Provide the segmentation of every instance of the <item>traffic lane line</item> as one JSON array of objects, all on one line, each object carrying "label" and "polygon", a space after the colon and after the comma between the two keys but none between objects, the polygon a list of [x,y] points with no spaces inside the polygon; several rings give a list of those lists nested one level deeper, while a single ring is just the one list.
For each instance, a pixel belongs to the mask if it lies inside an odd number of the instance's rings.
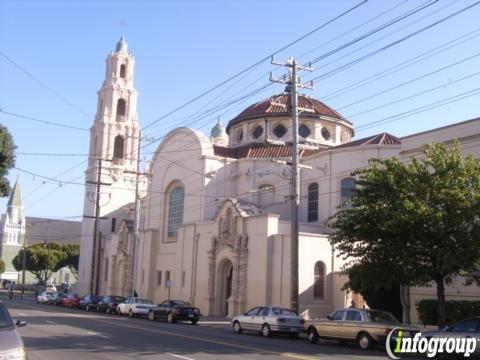
[{"label": "traffic lane line", "polygon": [[171,353],[165,353],[168,355],[182,359],[187,360],[195,360],[195,359],[188,357],[175,354]]},{"label": "traffic lane line", "polygon": [[102,334],[100,334],[96,332],[94,332],[88,331],[87,334],[90,335],[98,336],[106,339],[110,339],[110,337]]}]

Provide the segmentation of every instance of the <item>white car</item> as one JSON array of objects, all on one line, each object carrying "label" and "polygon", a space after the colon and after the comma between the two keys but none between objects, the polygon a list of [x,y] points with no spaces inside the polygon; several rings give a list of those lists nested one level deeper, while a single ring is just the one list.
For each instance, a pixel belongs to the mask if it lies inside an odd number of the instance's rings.
[{"label": "white car", "polygon": [[37,296],[37,303],[41,303],[44,304],[48,302],[52,297],[53,294],[54,293],[45,291],[41,293],[41,294]]},{"label": "white car", "polygon": [[275,306],[260,306],[252,309],[247,312],[234,317],[231,322],[234,333],[240,333],[247,330],[257,332],[266,337],[270,336],[273,333],[280,333],[287,334],[292,337],[297,337],[299,334],[304,332],[304,319],[300,318],[291,310]]},{"label": "white car", "polygon": [[129,297],[122,303],[117,306],[117,313],[120,315],[127,315],[132,318],[135,316],[147,316],[150,309],[158,307],[154,304],[153,304],[151,300],[143,298],[133,297]]}]

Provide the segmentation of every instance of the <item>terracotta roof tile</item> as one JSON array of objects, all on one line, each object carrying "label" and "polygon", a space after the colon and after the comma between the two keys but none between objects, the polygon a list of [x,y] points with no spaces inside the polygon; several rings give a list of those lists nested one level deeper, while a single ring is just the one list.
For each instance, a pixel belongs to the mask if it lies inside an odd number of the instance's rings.
[{"label": "terracotta roof tile", "polygon": [[[214,154],[218,156],[233,158],[237,159],[246,158],[253,158],[257,159],[266,158],[284,158],[291,157],[291,146],[277,145],[262,143],[253,143],[244,146],[233,148],[223,147],[214,145]],[[301,157],[305,151],[301,149],[300,155]]]}]

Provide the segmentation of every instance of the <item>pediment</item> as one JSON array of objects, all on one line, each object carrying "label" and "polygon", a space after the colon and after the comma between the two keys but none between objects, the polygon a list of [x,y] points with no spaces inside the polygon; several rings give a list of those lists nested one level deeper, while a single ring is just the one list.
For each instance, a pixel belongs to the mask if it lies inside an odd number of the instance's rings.
[{"label": "pediment", "polygon": [[220,204],[216,213],[212,220],[216,222],[221,217],[225,217],[228,209],[231,209],[232,215],[241,217],[243,218],[258,215],[262,213],[262,210],[256,205],[247,201],[241,199],[233,198],[226,199]]}]

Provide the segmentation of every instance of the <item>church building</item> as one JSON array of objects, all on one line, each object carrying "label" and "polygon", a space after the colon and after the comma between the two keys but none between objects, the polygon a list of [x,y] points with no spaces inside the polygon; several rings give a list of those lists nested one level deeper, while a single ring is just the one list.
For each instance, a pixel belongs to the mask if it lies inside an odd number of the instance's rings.
[{"label": "church building", "polygon": [[[290,206],[292,138],[290,88],[247,107],[224,126],[219,121],[213,128],[209,137],[196,130],[184,127],[175,129],[164,137],[152,158],[148,177],[136,174],[139,128],[136,112],[136,92],[133,87],[133,59],[122,37],[113,53],[108,56],[106,78],[99,94],[99,105],[91,133],[90,160],[86,177],[85,213],[93,216],[95,187],[100,189],[99,220],[94,238],[94,220],[85,218],[83,226],[80,268],[79,291],[87,292],[93,290],[103,294],[127,295],[133,291],[158,303],[170,296],[188,301],[201,309],[204,315],[232,316],[260,304],[273,304],[288,307],[290,300]],[[480,118],[401,138],[385,133],[354,140],[354,125],[329,106],[307,95],[299,94],[298,103],[302,110],[299,117],[300,162],[305,165],[300,174],[299,255],[299,292],[300,312],[310,318],[325,316],[336,308],[348,306],[353,295],[341,289],[347,279],[340,273],[344,262],[329,242],[324,222],[349,195],[355,185],[351,171],[367,166],[369,158],[398,157],[407,161],[411,156],[419,155],[423,144],[433,142],[451,143],[458,138],[464,152],[480,157]],[[137,242],[133,242],[135,220],[131,210],[135,197],[134,186],[139,179],[141,198],[140,234]],[[411,290],[411,298],[433,297],[433,290]],[[452,287],[447,293],[458,298],[457,290]],[[480,294],[478,287],[472,287],[473,296]],[[99,166],[99,159],[109,160]]]}]

